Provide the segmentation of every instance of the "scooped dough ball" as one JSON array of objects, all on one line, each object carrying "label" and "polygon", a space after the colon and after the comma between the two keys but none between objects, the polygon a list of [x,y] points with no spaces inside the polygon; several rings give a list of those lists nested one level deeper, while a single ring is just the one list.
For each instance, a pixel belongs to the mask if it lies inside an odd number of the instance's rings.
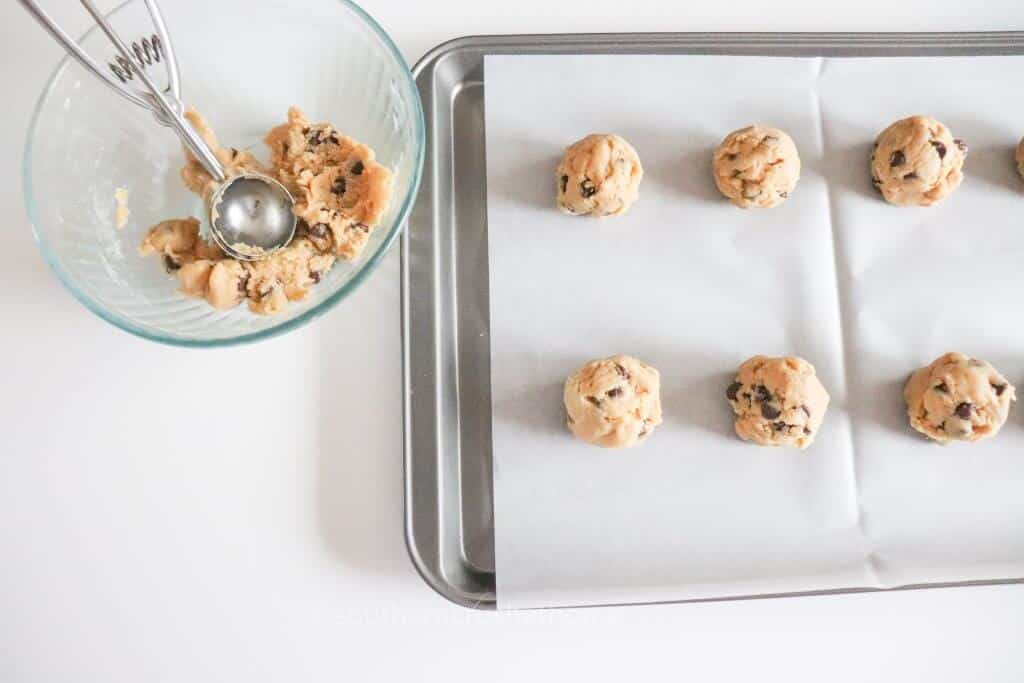
[{"label": "scooped dough ball", "polygon": [[598,446],[610,448],[630,447],[646,439],[661,422],[660,381],[658,371],[630,356],[618,355],[613,357],[589,362],[567,379],[564,389],[564,402],[569,430],[579,439]]},{"label": "scooped dough ball", "polygon": [[898,205],[929,206],[951,194],[963,180],[962,170],[967,148],[964,142],[954,138],[948,128],[935,119],[925,116],[913,116],[894,122],[877,136],[871,159],[872,182],[888,202]]},{"label": "scooped dough ball", "polygon": [[556,170],[557,204],[562,211],[569,214],[600,217],[624,214],[638,198],[638,189],[643,176],[643,169],[635,149],[623,138],[610,134],[590,134],[567,148]]},{"label": "scooped dough ball", "polygon": [[783,131],[772,127],[753,125],[734,131],[726,136],[713,155],[712,164],[714,178],[719,190],[735,205],[742,208],[771,208],[783,202],[795,188],[799,179],[801,164],[797,148],[791,137]]},{"label": "scooped dough ball", "polygon": [[794,446],[803,449],[811,445],[822,423],[831,398],[816,375],[815,369],[809,362],[797,357],[774,357],[756,356],[747,360],[739,367],[735,380],[727,387],[726,395],[736,415],[735,430],[739,438],[764,446]]},{"label": "scooped dough ball", "polygon": [[995,436],[1007,419],[1011,403],[1015,400],[1015,388],[987,362],[954,352],[941,356],[932,363],[915,371],[910,377],[904,389],[904,394],[911,426],[933,440],[944,443],[954,440],[975,441]]},{"label": "scooped dough ball", "polygon": [[1016,149],[1015,158],[1018,171],[1023,180],[1024,178],[1024,138],[1022,138]]}]

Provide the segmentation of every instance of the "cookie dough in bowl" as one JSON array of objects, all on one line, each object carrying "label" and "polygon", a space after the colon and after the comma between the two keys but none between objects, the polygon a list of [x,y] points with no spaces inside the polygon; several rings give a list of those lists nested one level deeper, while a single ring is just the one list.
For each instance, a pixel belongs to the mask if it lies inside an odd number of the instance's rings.
[{"label": "cookie dough in bowl", "polygon": [[645,440],[662,421],[660,398],[660,380],[658,371],[636,359],[625,355],[617,355],[610,358],[594,360],[584,365],[565,381],[563,399],[567,417],[567,428],[578,438],[588,443],[607,448],[631,447]]},{"label": "cookie dough in bowl", "polygon": [[610,134],[590,134],[567,148],[556,170],[557,205],[564,213],[597,217],[614,216],[624,214],[638,198],[640,183],[643,177],[643,169],[636,151],[624,138]]},{"label": "cookie dough in bowl", "polygon": [[912,116],[895,122],[880,133],[876,139],[871,158],[871,181],[889,203],[907,206],[929,206],[947,197],[961,184],[963,177],[962,171],[967,149],[965,142],[954,138],[947,127],[933,118],[925,116]]},{"label": "cookie dough in bowl", "polygon": [[712,159],[712,169],[716,184],[721,193],[735,205],[742,208],[771,208],[785,201],[796,186],[799,179],[801,164],[796,145],[788,134],[779,129],[760,125],[754,125],[730,132],[716,150]]},{"label": "cookie dough in bowl", "polygon": [[801,358],[754,356],[740,365],[734,381],[727,387],[726,396],[736,414],[735,429],[740,439],[764,446],[795,446],[803,450],[812,444],[824,419],[830,400],[829,395],[816,375],[815,367]]},{"label": "cookie dough in bowl", "polygon": [[910,377],[905,385],[904,394],[911,426],[929,438],[941,443],[957,440],[971,442],[995,436],[1007,419],[1011,403],[1015,400],[1015,388],[987,362],[960,353],[952,352],[939,357],[929,365],[918,369]]}]

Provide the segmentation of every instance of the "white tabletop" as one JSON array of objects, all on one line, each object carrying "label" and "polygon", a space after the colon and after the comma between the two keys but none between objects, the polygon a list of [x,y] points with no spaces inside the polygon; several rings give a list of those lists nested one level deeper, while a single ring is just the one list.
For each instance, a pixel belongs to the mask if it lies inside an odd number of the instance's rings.
[{"label": "white tabletop", "polygon": [[[450,605],[421,583],[405,553],[402,526],[401,404],[398,258],[394,252],[362,290],[320,321],[287,336],[240,349],[195,352],[155,345],[124,334],[85,311],[50,274],[33,245],[21,200],[20,166],[24,133],[38,92],[59,56],[58,49],[13,1],[0,5],[0,83],[3,87],[5,124],[0,130],[0,177],[10,189],[0,195],[5,224],[0,230],[0,351],[7,360],[0,384],[0,681],[334,681],[361,674],[372,680],[582,680],[639,680],[641,675],[678,680],[766,680],[815,681],[1019,681],[1023,678],[1024,585],[709,604],[483,614]],[[805,0],[667,3],[662,0],[520,0],[516,2],[367,0],[364,5],[396,39],[410,63],[440,41],[465,34],[572,31],[731,30],[949,30],[1024,29],[1024,5],[1018,0],[967,3],[950,0],[864,0],[834,4]],[[250,432],[217,419],[221,405],[250,395],[260,396],[262,414],[288,416]],[[69,0],[41,0],[74,34],[85,28],[85,14]],[[215,379],[229,354],[233,363],[259,362],[269,373],[256,379]]]}]

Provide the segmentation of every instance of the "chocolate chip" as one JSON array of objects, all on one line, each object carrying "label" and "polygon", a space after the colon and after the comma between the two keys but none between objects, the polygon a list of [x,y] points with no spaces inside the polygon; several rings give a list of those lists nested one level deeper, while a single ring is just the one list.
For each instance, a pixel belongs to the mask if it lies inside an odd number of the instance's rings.
[{"label": "chocolate chip", "polygon": [[593,396],[587,396],[586,399],[588,401],[594,405],[599,407],[601,405],[601,401],[597,398]]},{"label": "chocolate chip", "polygon": [[312,146],[318,146],[322,144],[323,140],[322,134],[323,135],[322,131],[318,129],[311,132],[307,137],[308,143]]},{"label": "chocolate chip", "polygon": [[1005,391],[1007,387],[1007,384],[997,384],[993,383],[991,385],[997,396],[1001,396]]},{"label": "chocolate chip", "polygon": [[788,192],[784,191],[778,191],[778,196],[782,198],[788,198]]},{"label": "chocolate chip", "polygon": [[322,272],[313,270],[315,271],[310,271],[310,277],[314,283],[319,283],[322,278]]},{"label": "chocolate chip", "polygon": [[333,143],[333,144],[338,145],[340,144],[339,138],[337,137],[336,133],[332,132],[329,136],[327,136],[326,140]]},{"label": "chocolate chip", "polygon": [[629,380],[631,377],[630,373],[619,363],[615,363],[615,367],[618,374],[625,379]]},{"label": "chocolate chip", "polygon": [[235,160],[239,154],[239,151],[235,148],[231,147],[233,148],[230,148],[232,156],[232,160]]},{"label": "chocolate chip", "polygon": [[775,422],[771,425],[773,430],[777,431],[781,431],[786,429],[790,426],[784,422],[780,421],[779,422]]},{"label": "chocolate chip", "polygon": [[758,401],[762,402],[766,402],[771,400],[771,394],[768,390],[764,385],[757,385],[754,389],[755,394]]},{"label": "chocolate chip", "polygon": [[638,434],[638,438],[644,438],[648,433],[646,426],[645,426],[643,430]]},{"label": "chocolate chip", "polygon": [[956,406],[955,414],[962,419],[966,420],[971,418],[972,413],[973,409],[973,405],[967,402],[963,402]]},{"label": "chocolate chip", "polygon": [[872,183],[876,188],[877,189],[881,184],[881,180],[875,176],[872,176],[871,179]]},{"label": "chocolate chip", "polygon": [[606,396],[610,398],[615,398],[623,394],[622,388],[616,387],[606,392]]},{"label": "chocolate chip", "polygon": [[180,269],[181,265],[174,260],[171,256],[165,254],[163,257],[163,264],[165,269],[168,273],[176,271]]},{"label": "chocolate chip", "polygon": [[905,180],[916,179],[920,176],[915,172],[911,172],[903,176],[904,181]]},{"label": "chocolate chip", "polygon": [[954,143],[964,156],[968,153],[968,147],[967,143],[960,139],[954,139]]},{"label": "chocolate chip", "polygon": [[801,408],[807,417],[810,418],[811,416],[811,412],[807,405],[802,405]]},{"label": "chocolate chip", "polygon": [[330,234],[331,230],[327,224],[323,223],[315,223],[309,227],[309,234],[314,237],[319,238],[325,238]]},{"label": "chocolate chip", "polygon": [[560,178],[560,192],[564,194],[567,190],[568,176],[563,174]]},{"label": "chocolate chip", "polygon": [[936,390],[943,393],[949,393],[948,385],[944,382],[941,382],[933,388]]},{"label": "chocolate chip", "polygon": [[344,177],[338,177],[335,181],[331,191],[338,196],[344,195],[347,189],[347,183]]},{"label": "chocolate chip", "polygon": [[781,415],[781,411],[775,408],[768,403],[761,403],[761,413],[764,418],[769,420],[773,420],[777,418]]},{"label": "chocolate chip", "polygon": [[935,140],[931,140],[930,143],[935,149],[940,159],[944,158],[947,152],[947,148],[942,142]]},{"label": "chocolate chip", "polygon": [[734,153],[729,153],[725,155],[727,160],[735,160],[738,156],[738,154]]},{"label": "chocolate chip", "polygon": [[737,394],[742,385],[740,382],[734,382],[728,386],[726,393],[727,399],[730,401],[735,401],[737,398]]},{"label": "chocolate chip", "polygon": [[589,198],[597,193],[597,189],[589,179],[584,179],[581,184],[581,193],[584,198]]},{"label": "chocolate chip", "polygon": [[358,161],[350,168],[350,173],[355,176],[358,176],[362,174],[364,170],[364,165],[362,161]]},{"label": "chocolate chip", "polygon": [[805,427],[803,430],[804,435],[811,435],[812,431],[811,432],[810,428]]},{"label": "chocolate chip", "polygon": [[906,160],[905,155],[902,150],[896,150],[891,154],[889,162],[890,167],[895,167],[900,166],[904,164]]}]

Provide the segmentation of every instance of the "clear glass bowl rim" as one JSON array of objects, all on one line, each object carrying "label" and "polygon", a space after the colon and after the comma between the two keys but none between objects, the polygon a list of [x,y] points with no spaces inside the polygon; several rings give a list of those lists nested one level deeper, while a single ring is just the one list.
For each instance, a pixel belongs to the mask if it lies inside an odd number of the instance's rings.
[{"label": "clear glass bowl rim", "polygon": [[[403,70],[409,88],[412,93],[413,123],[415,127],[416,147],[412,181],[389,232],[377,250],[362,263],[358,272],[345,284],[318,304],[294,318],[260,331],[219,339],[191,339],[162,334],[139,326],[121,316],[113,314],[81,292],[53,254],[44,235],[38,228],[31,174],[32,166],[33,141],[43,107],[66,69],[73,61],[69,54],[63,57],[48,80],[33,109],[24,149],[22,166],[23,182],[23,197],[34,239],[43,258],[67,290],[92,313],[122,330],[145,339],[174,346],[207,348],[231,346],[254,342],[283,334],[298,328],[324,314],[357,289],[378,266],[393,244],[404,226],[416,198],[421,180],[425,153],[425,123],[422,105],[414,77],[397,46],[377,22],[358,5],[350,0],[336,0],[359,17],[382,42]],[[112,17],[129,5],[142,0],[125,0],[105,16]],[[77,40],[81,43],[100,27],[94,24]]]}]

